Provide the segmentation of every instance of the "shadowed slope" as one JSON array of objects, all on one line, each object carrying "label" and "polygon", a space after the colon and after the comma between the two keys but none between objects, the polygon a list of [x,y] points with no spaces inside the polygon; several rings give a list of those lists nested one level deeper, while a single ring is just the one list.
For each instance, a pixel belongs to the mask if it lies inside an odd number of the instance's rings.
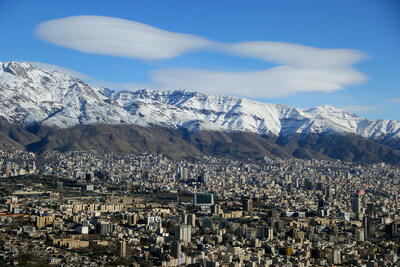
[{"label": "shadowed slope", "polygon": [[120,153],[141,153],[146,152],[163,154],[173,159],[180,159],[201,154],[222,157],[228,157],[243,160],[250,160],[261,159],[266,156],[272,158],[288,158],[292,157],[308,159],[338,159],[347,161],[368,163],[377,162],[385,162],[393,164],[400,164],[400,151],[374,141],[352,134],[343,135],[323,134],[295,135],[288,139],[271,135],[267,136],[261,136],[255,133],[246,132],[198,131],[192,134],[186,129],[178,129],[164,128],[159,126],[145,127],[134,125],[111,125],[107,124],[87,125],[78,125],[71,128],[54,128],[46,126],[34,125],[26,129],[21,126],[10,123],[0,118],[0,149],[25,149],[39,154],[48,151],[57,151],[61,152],[91,150],[102,154],[111,152]]}]

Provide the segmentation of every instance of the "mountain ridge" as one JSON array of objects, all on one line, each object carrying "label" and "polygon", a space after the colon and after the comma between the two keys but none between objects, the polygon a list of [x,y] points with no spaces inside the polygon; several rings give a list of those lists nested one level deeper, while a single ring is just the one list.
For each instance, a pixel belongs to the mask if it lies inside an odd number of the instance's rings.
[{"label": "mountain ridge", "polygon": [[400,122],[391,120],[369,120],[328,105],[324,105],[307,109],[301,109],[279,104],[272,104],[260,102],[243,98],[217,95],[209,95],[186,90],[168,91],[146,89],[135,91],[117,91],[106,88],[97,88],[89,85],[81,80],[60,72],[41,69],[28,64],[13,61],[0,64],[0,114],[10,122],[20,124],[26,127],[33,124],[38,124],[61,128],[70,128],[80,124],[94,125],[101,124],[120,125],[157,126],[176,129],[186,129],[192,134],[201,131],[250,132],[263,136],[272,135],[287,139],[297,136],[307,136],[311,134],[321,135],[326,134],[343,135],[354,134],[396,148],[400,148]]}]

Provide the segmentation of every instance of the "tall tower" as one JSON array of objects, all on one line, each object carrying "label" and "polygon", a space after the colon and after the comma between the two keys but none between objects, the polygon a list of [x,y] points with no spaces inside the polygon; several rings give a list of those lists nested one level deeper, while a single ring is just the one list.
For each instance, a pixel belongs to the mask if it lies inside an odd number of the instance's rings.
[{"label": "tall tower", "polygon": [[119,256],[122,257],[126,257],[127,246],[126,241],[122,240],[121,241],[120,240],[118,244],[118,248]]},{"label": "tall tower", "polygon": [[365,240],[370,239],[372,236],[373,232],[372,223],[372,219],[370,214],[367,214],[363,219],[363,224],[364,228]]},{"label": "tall tower", "polygon": [[357,195],[358,196],[354,196],[351,200],[351,202],[352,210],[358,220],[360,218],[361,210],[361,198]]}]

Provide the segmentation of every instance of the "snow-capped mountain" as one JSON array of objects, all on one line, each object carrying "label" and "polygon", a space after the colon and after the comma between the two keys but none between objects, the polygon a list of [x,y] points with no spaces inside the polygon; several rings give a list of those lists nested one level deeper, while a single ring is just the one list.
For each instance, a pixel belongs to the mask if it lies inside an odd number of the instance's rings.
[{"label": "snow-capped mountain", "polygon": [[155,125],[176,128],[185,128],[192,132],[200,130],[239,131],[248,131],[263,135],[270,134],[287,137],[297,134],[324,133],[351,133],[383,142],[393,139],[400,138],[400,122],[388,120],[368,120],[334,107],[325,105],[305,110],[282,105],[263,103],[242,98],[214,95],[209,95],[181,90],[175,91],[142,90],[136,91],[115,91],[105,88],[95,88],[78,79],[59,72],[40,69],[29,64],[13,62],[0,63],[0,115],[6,118],[10,122],[28,125],[34,122],[62,128],[70,127],[79,124],[132,124],[144,126]]}]

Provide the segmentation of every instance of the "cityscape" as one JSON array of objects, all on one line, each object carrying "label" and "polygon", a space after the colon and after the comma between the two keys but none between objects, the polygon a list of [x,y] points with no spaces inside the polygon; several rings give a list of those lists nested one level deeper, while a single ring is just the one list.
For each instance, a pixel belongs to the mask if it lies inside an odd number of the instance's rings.
[{"label": "cityscape", "polygon": [[400,169],[383,163],[373,164],[358,164],[340,161],[288,159],[266,159],[256,162],[247,162],[204,156],[187,160],[173,161],[162,155],[142,154],[112,154],[98,155],[93,152],[49,152],[42,155],[15,150],[0,152],[1,223],[0,260],[6,264],[53,264],[75,266],[118,265],[149,266],[328,266],[394,266],[398,263],[399,243],[399,211]]},{"label": "cityscape", "polygon": [[315,267],[392,267],[400,265],[400,0],[311,0],[193,1],[171,0],[154,1],[60,0],[0,0],[0,267]]}]

